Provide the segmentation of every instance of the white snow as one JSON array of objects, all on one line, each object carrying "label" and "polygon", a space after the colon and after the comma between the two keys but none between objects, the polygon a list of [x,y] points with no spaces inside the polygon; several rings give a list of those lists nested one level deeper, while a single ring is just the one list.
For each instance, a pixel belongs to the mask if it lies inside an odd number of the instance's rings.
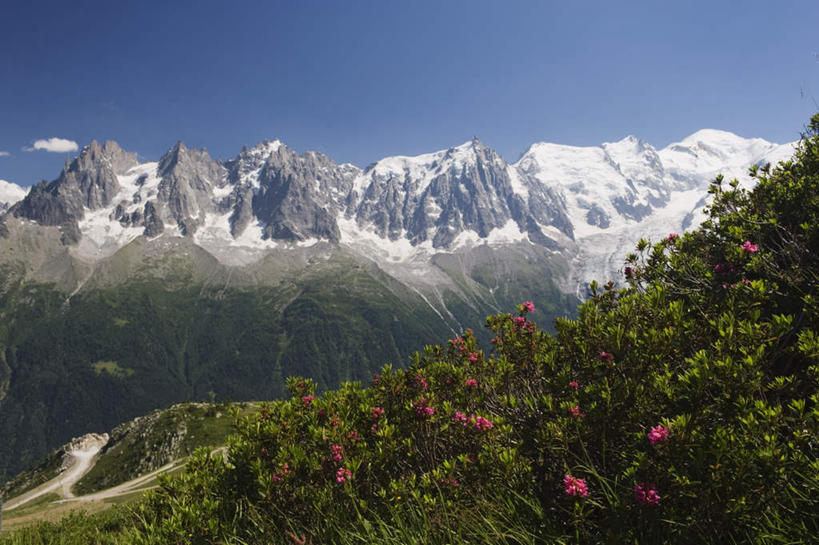
[{"label": "white snow", "polygon": [[547,187],[558,189],[564,196],[569,217],[572,222],[576,239],[600,232],[601,228],[588,223],[586,218],[592,206],[602,211],[615,228],[624,222],[615,209],[611,201],[612,197],[622,194],[626,184],[626,180],[601,147],[577,147],[546,143],[533,144],[515,166]]},{"label": "white snow", "polygon": [[454,249],[466,247],[473,247],[478,245],[485,244],[492,246],[496,246],[513,243],[528,241],[528,237],[527,233],[521,231],[516,222],[510,219],[502,227],[493,229],[488,233],[486,237],[481,237],[476,231],[470,230],[466,230],[460,233],[451,244],[450,249]]},{"label": "white snow", "polygon": [[[157,175],[157,162],[150,162],[135,166],[124,174],[117,177],[120,185],[120,191],[107,207],[94,210],[86,210],[84,217],[78,224],[83,236],[78,247],[78,252],[86,257],[99,258],[110,255],[142,234],[145,228],[139,226],[124,226],[114,218],[114,212],[117,206],[122,204],[126,215],[138,211],[142,211],[146,201],[154,197],[161,179]],[[142,184],[137,183],[140,178],[144,179]]]},{"label": "white snow", "polygon": [[[574,235],[573,242],[553,225],[540,225],[542,232],[566,249],[579,248],[573,275],[579,285],[595,278],[602,280],[614,277],[625,256],[642,236],[653,240],[701,223],[707,185],[718,172],[751,185],[746,169],[753,164],[776,163],[793,155],[794,144],[777,145],[761,139],[748,139],[723,131],[703,129],[659,151],[633,136],[599,146],[577,147],[548,143],[534,143],[515,165],[507,165],[498,158],[497,165],[505,169],[513,192],[527,203],[547,189],[564,202]],[[485,244],[492,246],[530,241],[513,219],[482,237],[474,230],[459,231],[448,248],[434,248],[431,243],[442,208],[428,188],[438,175],[459,174],[475,162],[481,146],[473,140],[456,147],[411,157],[399,156],[384,158],[363,171],[352,165],[343,165],[344,179],[351,182],[357,197],[337,217],[342,244],[367,256],[404,278],[417,276],[428,289],[441,279],[431,273],[430,257],[438,252],[462,250]],[[154,198],[160,181],[156,174],[157,163],[144,163],[118,177],[122,190],[107,209],[88,211],[80,226],[85,236],[79,245],[85,254],[100,258],[124,245],[143,233],[143,227],[124,227],[112,217],[117,205],[122,204],[126,214],[143,209],[146,201]],[[203,222],[192,239],[222,260],[244,263],[255,260],[270,250],[308,247],[319,242],[317,238],[293,243],[262,239],[263,226],[253,220],[235,240],[230,233],[230,214],[203,213]],[[428,219],[427,240],[413,246],[404,230],[395,240],[379,235],[377,229],[355,217],[369,189],[373,193],[391,180],[398,180],[399,198],[422,208]],[[258,177],[266,162],[284,144],[266,141],[242,153],[238,183],[259,189]],[[16,199],[26,192],[18,186],[0,181],[0,201],[7,186]],[[228,184],[212,190],[215,200],[227,197],[235,186]],[[178,225],[166,225],[164,236],[180,236]],[[340,203],[346,198],[337,186],[329,189]],[[634,210],[621,213],[615,203],[629,203]],[[596,215],[605,218],[601,225],[591,225],[587,219]],[[468,192],[468,186],[458,181],[455,191]],[[316,189],[320,191],[324,180],[316,180]],[[640,210],[646,210],[648,215],[638,220]]]},{"label": "white snow", "polygon": [[[579,253],[574,262],[574,275],[579,287],[592,279],[605,280],[615,277],[627,253],[632,252],[640,237],[656,241],[672,232],[682,233],[685,223],[690,228],[696,227],[704,218],[703,207],[707,202],[707,185],[721,172],[727,180],[738,178],[746,187],[754,183],[746,173],[751,164],[777,163],[793,155],[794,144],[777,145],[758,138],[748,139],[723,131],[704,129],[659,151],[631,136],[617,142],[604,144],[599,147],[575,147],[544,143],[533,144],[516,164],[522,171],[547,187],[558,189],[565,199]],[[635,204],[649,205],[651,196],[655,203],[649,215],[638,221],[621,215],[612,204],[614,198],[630,195]],[[611,224],[604,228],[588,224],[585,216],[593,205],[603,211]]]},{"label": "white snow", "polygon": [[402,232],[400,237],[395,240],[380,237],[373,227],[360,227],[354,218],[347,218],[341,213],[337,218],[341,237],[340,243],[360,251],[364,254],[377,260],[408,262],[423,259],[435,253],[431,240],[427,240],[414,246],[406,237],[406,233]]},{"label": "white snow", "polygon": [[519,176],[518,169],[511,165],[507,165],[506,171],[509,178],[510,184],[514,193],[524,198],[524,202],[528,202],[529,191],[523,181]]},{"label": "white snow", "polygon": [[778,145],[758,138],[747,139],[729,132],[710,129],[703,129],[692,134],[680,142],[671,144],[658,153],[666,169],[676,177],[692,184],[701,183],[703,177],[711,179],[721,172],[728,177],[729,171],[733,177],[744,175],[749,166],[778,147]]}]

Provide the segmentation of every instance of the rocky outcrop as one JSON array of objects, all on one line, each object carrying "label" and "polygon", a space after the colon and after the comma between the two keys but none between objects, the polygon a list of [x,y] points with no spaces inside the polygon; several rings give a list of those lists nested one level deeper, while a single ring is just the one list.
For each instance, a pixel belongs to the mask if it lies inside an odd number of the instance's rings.
[{"label": "rocky outcrop", "polygon": [[465,231],[473,232],[483,239],[493,230],[503,228],[512,220],[521,232],[544,238],[540,225],[556,225],[571,232],[571,225],[560,207],[560,198],[549,189],[527,178],[523,172],[508,164],[494,151],[475,139],[465,144],[445,151],[414,158],[387,159],[368,168],[355,185],[361,188],[361,195],[348,212],[362,226],[369,226],[381,237],[393,240],[404,237],[416,245],[428,241],[436,248],[447,248]]},{"label": "rocky outcrop", "polygon": [[322,154],[311,152],[299,155],[282,144],[268,156],[258,176],[258,189],[252,200],[252,214],[263,224],[263,238],[291,241],[296,241],[314,238],[338,242],[340,234],[336,218],[341,210],[341,204],[352,186],[352,174]]},{"label": "rocky outcrop", "polygon": [[117,175],[125,172],[132,167],[138,164],[136,154],[124,152],[115,142],[106,142],[101,146],[94,140],[90,145],[84,148],[78,157],[66,165],[58,178],[51,182],[41,182],[33,187],[25,198],[10,209],[15,216],[27,218],[44,225],[55,225],[74,224],[83,218],[86,210],[93,210],[108,206],[120,191]]},{"label": "rocky outcrop", "polygon": [[[227,171],[221,164],[212,160],[205,150],[190,150],[180,141],[160,159],[156,172],[162,178],[157,191],[155,204],[159,217],[170,223],[177,223],[183,235],[193,235],[204,221],[206,213],[215,211],[213,200],[214,189],[221,188],[227,184]],[[155,223],[150,229],[156,231]],[[146,231],[149,229],[146,218]],[[147,209],[144,216],[148,217]]]}]

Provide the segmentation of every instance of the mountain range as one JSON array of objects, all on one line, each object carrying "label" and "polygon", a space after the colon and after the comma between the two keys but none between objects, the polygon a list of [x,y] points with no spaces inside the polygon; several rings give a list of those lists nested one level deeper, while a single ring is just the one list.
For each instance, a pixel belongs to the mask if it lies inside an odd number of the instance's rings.
[{"label": "mountain range", "polygon": [[246,265],[274,250],[311,247],[324,242],[349,248],[386,266],[427,261],[433,255],[481,245],[524,243],[583,256],[574,262],[573,277],[584,280],[613,277],[621,257],[605,259],[606,268],[600,268],[601,246],[612,254],[623,253],[641,236],[658,236],[670,230],[684,230],[697,222],[708,184],[718,173],[743,178],[751,165],[782,161],[793,153],[793,144],[777,145],[761,139],[746,139],[724,131],[705,129],[660,150],[633,136],[594,147],[576,147],[536,142],[513,164],[476,139],[449,149],[413,157],[399,156],[384,158],[362,169],[350,164],[339,164],[317,152],[297,153],[279,141],[265,141],[224,162],[212,159],[205,150],[192,150],[179,142],[157,161],[139,163],[136,154],[123,151],[115,142],[91,143],[51,182],[40,182],[27,191],[9,182],[0,182],[0,201],[12,217],[59,228],[63,239],[72,246],[72,254],[91,263],[105,259],[138,237],[185,237],[227,265]]},{"label": "mountain range", "polygon": [[345,380],[364,380],[386,363],[402,365],[411,351],[483,322],[486,315],[509,310],[522,300],[534,300],[542,324],[572,312],[590,280],[613,278],[638,239],[682,231],[700,222],[709,182],[720,172],[747,182],[747,167],[787,159],[795,147],[705,129],[660,150],[634,137],[589,148],[536,142],[512,164],[477,139],[427,155],[386,157],[362,169],[315,152],[299,154],[277,140],[242,149],[236,157],[220,162],[179,142],[157,161],[141,162],[114,142],[90,143],[52,180],[25,189],[0,181],[0,435],[7,439],[0,449],[0,477],[12,474],[81,432],[109,430],[118,423],[175,402],[205,399],[258,399],[282,396],[287,376],[307,375],[325,389]]}]

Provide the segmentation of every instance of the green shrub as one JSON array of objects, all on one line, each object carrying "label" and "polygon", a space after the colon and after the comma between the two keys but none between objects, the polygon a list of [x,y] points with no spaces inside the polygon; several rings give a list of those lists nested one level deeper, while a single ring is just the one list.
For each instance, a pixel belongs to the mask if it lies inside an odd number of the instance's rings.
[{"label": "green shrub", "polygon": [[538,330],[530,302],[519,305],[517,313],[489,317],[487,324],[494,335],[492,355],[481,350],[471,330],[443,345],[426,347],[405,371],[385,367],[367,388],[353,382],[317,397],[313,380],[290,378],[290,399],[266,404],[255,414],[239,418],[226,455],[198,451],[182,478],[168,479],[136,512],[136,543],[652,543],[801,543],[819,536],[819,482],[817,382],[819,371],[819,320],[817,313],[819,225],[819,114],[814,119],[794,159],[776,168],[755,168],[759,186],[750,193],[716,179],[709,220],[697,231],[651,244],[643,240],[625,264],[626,287],[591,285],[589,297],[574,320],[557,320],[554,336]]}]

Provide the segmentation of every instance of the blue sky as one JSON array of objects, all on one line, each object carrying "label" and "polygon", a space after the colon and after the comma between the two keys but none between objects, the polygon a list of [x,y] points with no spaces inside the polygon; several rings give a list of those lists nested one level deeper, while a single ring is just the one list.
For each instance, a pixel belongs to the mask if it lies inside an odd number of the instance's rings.
[{"label": "blue sky", "polygon": [[386,155],[423,153],[459,144],[476,135],[512,162],[535,140],[590,146],[635,134],[660,148],[701,128],[717,128],[779,142],[795,140],[819,102],[819,36],[819,2],[801,1],[570,2],[464,1],[359,1],[165,2],[4,2],[0,9],[0,178],[24,185],[56,177],[69,152],[25,148],[69,149],[36,141],[58,138],[84,145],[93,140],[112,139],[144,158],[157,159],[180,138],[192,147],[206,147],[214,158],[227,158],[265,138],[279,138],[297,151],[318,150],[338,161],[365,165]]}]

